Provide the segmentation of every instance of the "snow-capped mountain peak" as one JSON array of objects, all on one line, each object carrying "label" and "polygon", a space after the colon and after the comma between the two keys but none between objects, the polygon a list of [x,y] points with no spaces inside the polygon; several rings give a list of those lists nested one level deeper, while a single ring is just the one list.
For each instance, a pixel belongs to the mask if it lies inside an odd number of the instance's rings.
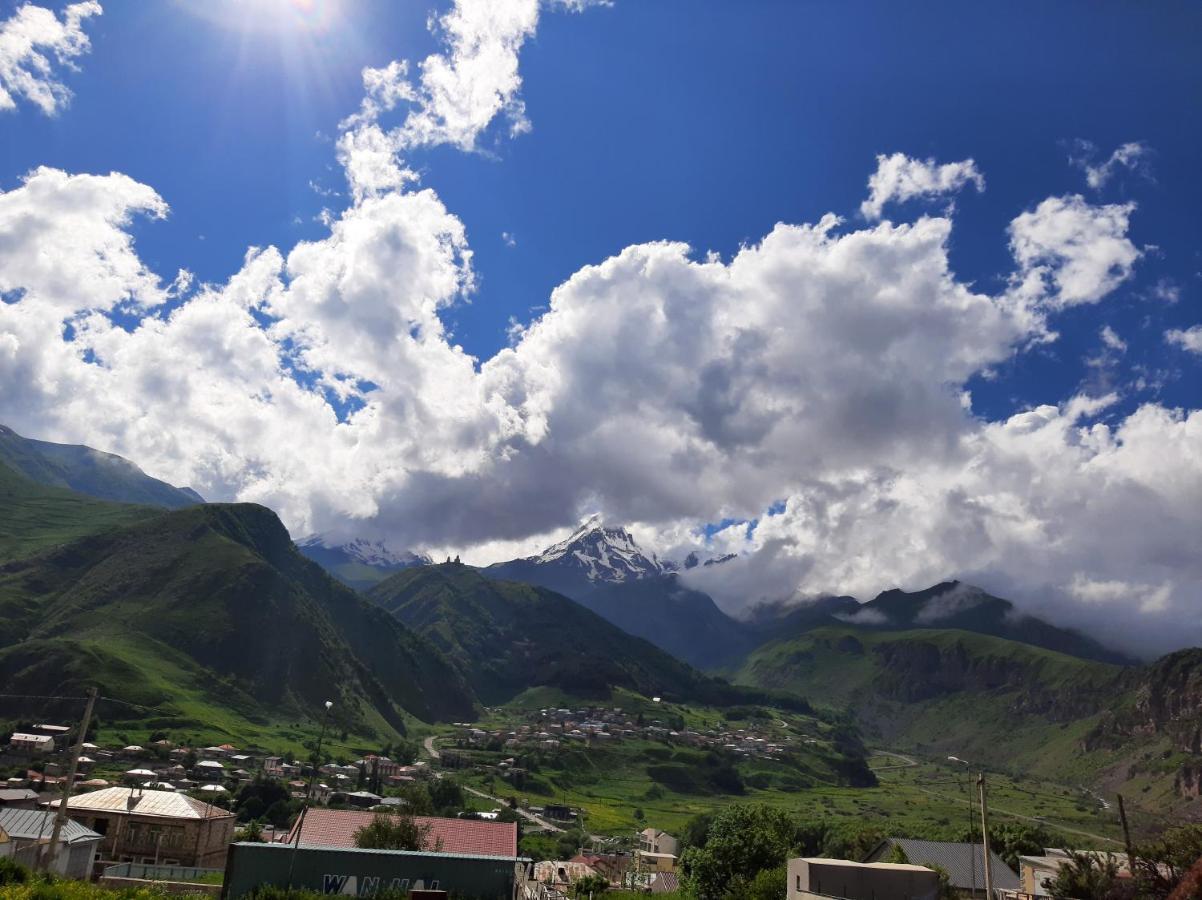
[{"label": "snow-capped mountain peak", "polygon": [[665,571],[653,553],[649,555],[643,552],[635,539],[624,526],[607,524],[598,516],[592,516],[566,539],[549,547],[537,556],[529,557],[527,561],[540,565],[558,565],[579,569],[590,582],[621,582],[659,574]]},{"label": "snow-capped mountain peak", "polygon": [[298,547],[303,551],[321,550],[338,552],[352,560],[374,567],[388,569],[430,564],[431,560],[428,556],[407,551],[397,551],[389,547],[382,541],[374,541],[362,538],[356,538],[346,542],[340,542],[328,538],[321,534],[314,534],[296,542]]}]

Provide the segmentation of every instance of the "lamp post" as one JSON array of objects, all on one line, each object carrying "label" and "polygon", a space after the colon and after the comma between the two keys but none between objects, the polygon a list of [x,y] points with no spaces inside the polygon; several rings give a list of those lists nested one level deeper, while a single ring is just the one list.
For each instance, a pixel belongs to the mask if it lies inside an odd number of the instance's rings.
[{"label": "lamp post", "polygon": [[312,762],[309,782],[306,794],[306,805],[311,802],[314,785],[321,756],[321,750],[328,722],[330,711],[332,707],[332,701],[327,700],[324,704],[325,711],[323,716],[321,728],[316,748]]},{"label": "lamp post", "polygon": [[972,895],[975,896],[976,892],[975,842],[972,841],[972,832],[975,827],[975,821],[973,813],[973,796],[970,773],[970,763],[956,756],[947,756],[948,761],[965,766],[965,785],[968,801],[969,835],[971,848],[970,853],[970,864],[972,884]]},{"label": "lamp post", "polygon": [[333,702],[328,700],[324,704],[324,711],[319,738],[314,754],[314,758],[311,762],[311,772],[305,800],[295,825],[295,834],[290,856],[287,881],[287,887],[291,889],[297,851],[299,846],[305,816],[310,804],[314,784],[321,753],[321,748]]}]

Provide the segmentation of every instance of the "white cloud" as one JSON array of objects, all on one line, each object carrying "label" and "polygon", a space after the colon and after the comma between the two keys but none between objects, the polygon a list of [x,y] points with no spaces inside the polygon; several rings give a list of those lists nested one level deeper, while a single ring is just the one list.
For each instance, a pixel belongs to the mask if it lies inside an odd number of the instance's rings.
[{"label": "white cloud", "polygon": [[1019,264],[1015,279],[1016,295],[1059,307],[1096,303],[1129,278],[1141,254],[1127,236],[1133,204],[1092,205],[1078,195],[1046,198],[1032,211],[1024,212],[1014,219],[1009,228],[1011,250]]},{"label": "white cloud", "polygon": [[10,18],[0,23],[0,110],[14,110],[18,99],[23,99],[39,108],[46,115],[53,116],[70,101],[71,92],[62,82],[56,69],[75,69],[74,60],[90,50],[90,42],[83,30],[83,20],[102,13],[100,3],[91,0],[66,6],[61,22],[50,10],[27,3],[19,7]]},{"label": "white cloud", "polygon": [[[728,605],[784,596],[922,586],[956,574],[1059,615],[1104,608],[1109,621],[1165,645],[1198,639],[1180,626],[1202,579],[1191,539],[1202,526],[1202,415],[1146,406],[1110,425],[1091,423],[1117,396],[1083,396],[991,423],[974,416],[964,385],[1037,341],[1053,340],[1048,321],[1062,306],[1098,301],[1126,278],[1139,254],[1127,236],[1131,206],[1092,206],[1079,197],[1050,198],[1011,224],[1014,280],[996,295],[957,279],[948,261],[954,221],[947,215],[850,229],[833,214],[811,224],[781,224],[725,261],[672,242],[641,243],[578,271],[553,292],[549,307],[490,360],[476,361],[452,342],[439,313],[475,290],[472,256],[463,224],[397,155],[399,138],[376,121],[390,103],[409,102],[453,143],[473,129],[451,129],[424,81],[411,101],[397,83],[402,67],[386,67],[367,79],[368,104],[345,127],[338,148],[353,189],[350,208],[327,216],[329,235],[288,249],[252,249],[226,284],[191,287],[185,274],[168,287],[139,260],[128,231],[131,217],[167,215],[156,192],[121,175],[77,176],[40,168],[0,200],[0,421],[37,437],[84,442],[130,456],[154,474],[220,499],[254,500],[276,508],[295,532],[356,533],[419,549],[469,551],[474,561],[533,547],[587,510],[630,523],[659,550],[685,546],[698,521],[760,520],[721,531],[711,544],[744,557],[691,575]],[[485,19],[508,37],[480,44],[512,48],[529,21],[463,4],[459,43]],[[494,117],[505,114],[512,81],[478,73]],[[1132,603],[1119,601],[1111,582],[1128,587]],[[468,64],[471,52],[451,49],[444,56]]]},{"label": "white cloud", "polygon": [[1103,343],[1106,347],[1119,353],[1124,353],[1127,349],[1127,344],[1108,324],[1101,329],[1100,336]]},{"label": "white cloud", "polygon": [[1079,168],[1085,173],[1088,186],[1097,191],[1106,185],[1121,168],[1150,177],[1148,162],[1152,150],[1146,145],[1140,142],[1129,142],[1121,145],[1107,158],[1099,163],[1095,163],[1096,147],[1089,141],[1077,141],[1075,153],[1069,157],[1070,163]]},{"label": "white cloud", "polygon": [[1173,329],[1166,331],[1165,338],[1168,342],[1192,353],[1202,354],[1202,325],[1196,325],[1186,329]]},{"label": "white cloud", "polygon": [[971,159],[939,165],[934,159],[921,160],[908,157],[899,152],[888,156],[882,154],[877,156],[877,171],[870,177],[868,185],[871,196],[860,205],[862,216],[871,221],[880,219],[885,205],[891,202],[903,202],[917,197],[930,198],[956,192],[971,183],[979,193],[985,189],[984,177]]}]

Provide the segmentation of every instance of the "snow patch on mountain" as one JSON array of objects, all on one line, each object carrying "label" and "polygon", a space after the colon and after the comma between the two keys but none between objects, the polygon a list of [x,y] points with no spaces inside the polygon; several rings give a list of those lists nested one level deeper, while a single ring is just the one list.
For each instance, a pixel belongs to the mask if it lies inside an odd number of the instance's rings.
[{"label": "snow patch on mountain", "polygon": [[579,569],[590,582],[620,582],[657,575],[667,571],[654,554],[647,555],[625,527],[606,524],[599,516],[592,516],[566,539],[549,547],[540,554],[526,558],[529,562],[539,565],[554,565]]},{"label": "snow patch on mountain", "polygon": [[382,541],[374,541],[362,538],[356,538],[348,542],[339,543],[320,534],[314,534],[296,542],[298,547],[304,550],[319,549],[341,553],[350,559],[377,568],[401,568],[432,564],[430,556],[406,550],[398,551],[391,549]]}]

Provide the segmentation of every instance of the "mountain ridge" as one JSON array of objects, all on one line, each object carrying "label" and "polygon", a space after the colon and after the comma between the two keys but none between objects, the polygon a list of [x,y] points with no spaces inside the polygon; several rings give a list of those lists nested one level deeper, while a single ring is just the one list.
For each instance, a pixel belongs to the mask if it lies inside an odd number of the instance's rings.
[{"label": "mountain ridge", "polygon": [[200,721],[227,722],[233,733],[253,741],[264,724],[311,716],[327,698],[335,700],[336,720],[355,733],[387,737],[406,732],[406,716],[427,720],[472,717],[475,698],[456,672],[434,647],[300,555],[273,511],[250,504],[209,504],[144,514],[131,523],[99,530],[0,564],[0,681],[17,690],[61,694],[98,682],[106,696],[162,709],[156,718],[182,726]]},{"label": "mountain ridge", "polygon": [[179,488],[147,475],[134,463],[122,457],[82,445],[60,444],[23,437],[0,423],[0,462],[33,481],[45,486],[65,488],[98,499],[175,509],[205,502],[201,496],[190,488]]}]

